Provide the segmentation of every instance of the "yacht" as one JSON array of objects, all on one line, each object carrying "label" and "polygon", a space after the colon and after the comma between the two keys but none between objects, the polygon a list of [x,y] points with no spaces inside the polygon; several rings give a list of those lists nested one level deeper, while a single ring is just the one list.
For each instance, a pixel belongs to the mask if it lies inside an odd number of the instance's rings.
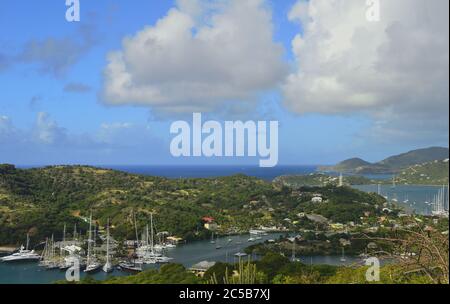
[{"label": "yacht", "polygon": [[29,236],[27,233],[27,244],[26,248],[22,245],[19,251],[8,256],[7,256],[0,258],[0,261],[5,262],[27,261],[37,261],[41,259],[41,256],[37,254],[34,250],[28,250],[29,244]]},{"label": "yacht", "polygon": [[1,261],[4,262],[24,261],[37,261],[41,259],[40,255],[36,254],[34,250],[30,250],[32,251],[26,249],[22,246],[19,252],[11,254],[11,255],[0,258]]},{"label": "yacht", "polygon": [[98,272],[101,268],[102,266],[103,265],[98,262],[91,259],[90,263],[86,265],[86,269],[83,271],[86,273],[93,273]]},{"label": "yacht", "polygon": [[125,272],[137,273],[143,271],[142,263],[134,261],[134,262],[125,261],[120,263],[119,262],[118,269]]},{"label": "yacht", "polygon": [[159,256],[161,257],[156,257],[153,259],[157,262],[155,263],[168,263],[172,260],[174,259],[169,257],[163,256]]}]

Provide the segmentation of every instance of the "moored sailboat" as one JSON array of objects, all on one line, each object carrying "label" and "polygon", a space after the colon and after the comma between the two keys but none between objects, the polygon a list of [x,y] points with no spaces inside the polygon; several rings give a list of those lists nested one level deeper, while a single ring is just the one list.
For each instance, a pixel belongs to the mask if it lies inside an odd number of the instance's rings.
[{"label": "moored sailboat", "polygon": [[110,230],[109,219],[108,222],[107,228],[106,249],[106,261],[102,269],[104,272],[109,273],[113,271],[114,269],[111,262],[110,257]]},{"label": "moored sailboat", "polygon": [[83,271],[86,273],[93,273],[98,271],[101,269],[102,265],[98,262],[96,258],[93,254],[93,249],[95,245],[95,238],[93,241],[92,236],[92,212],[91,212],[89,224],[89,230],[88,235],[89,233],[88,242],[88,248],[86,264],[86,269]]}]

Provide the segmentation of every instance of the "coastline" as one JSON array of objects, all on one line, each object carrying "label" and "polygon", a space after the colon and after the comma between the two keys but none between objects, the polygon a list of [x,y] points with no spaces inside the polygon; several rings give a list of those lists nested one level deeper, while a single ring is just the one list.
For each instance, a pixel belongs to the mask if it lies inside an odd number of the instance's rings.
[{"label": "coastline", "polygon": [[12,253],[18,249],[16,247],[6,246],[0,246],[0,254],[5,253]]}]

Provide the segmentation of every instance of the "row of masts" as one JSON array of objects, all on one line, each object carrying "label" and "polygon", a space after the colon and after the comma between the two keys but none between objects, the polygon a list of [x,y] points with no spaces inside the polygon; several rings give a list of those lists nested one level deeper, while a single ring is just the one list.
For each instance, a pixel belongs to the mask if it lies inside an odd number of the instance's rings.
[{"label": "row of masts", "polygon": [[[167,248],[172,248],[176,246],[172,244],[163,243],[161,239],[159,244],[155,244],[155,231],[152,213],[150,217],[150,225],[146,225],[142,238],[139,241],[137,224],[135,216],[133,217],[136,239],[134,249],[133,260],[127,260],[114,264],[115,257],[114,247],[110,231],[110,224],[109,219],[106,228],[106,239],[102,238],[106,247],[106,253],[99,257],[96,251],[97,228],[93,223],[92,212],[89,218],[89,228],[87,238],[87,249],[85,257],[83,259],[83,251],[81,247],[82,242],[78,240],[78,234],[75,226],[72,242],[66,240],[66,224],[64,227],[62,242],[55,242],[53,235],[45,240],[45,246],[40,259],[40,266],[50,269],[67,269],[71,267],[75,259],[87,274],[102,270],[107,273],[112,272],[115,265],[122,270],[137,272],[142,270],[142,265],[147,264],[167,263],[172,259],[161,254]],[[59,246],[59,255],[56,253]],[[72,245],[68,246],[69,242]]]},{"label": "row of masts", "polygon": [[446,188],[446,186],[442,186],[442,187],[435,196],[434,196],[432,205],[433,207],[432,214],[438,216],[448,216],[449,210],[449,188],[448,184]]}]

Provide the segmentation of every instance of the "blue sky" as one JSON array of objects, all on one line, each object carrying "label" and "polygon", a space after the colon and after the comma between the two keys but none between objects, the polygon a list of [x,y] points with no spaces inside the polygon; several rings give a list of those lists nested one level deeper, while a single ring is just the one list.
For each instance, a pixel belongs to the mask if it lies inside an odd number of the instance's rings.
[{"label": "blue sky", "polygon": [[[353,0],[343,7],[327,7],[312,1],[283,0],[279,1],[249,0],[245,7],[235,1],[157,0],[128,2],[99,0],[91,1],[81,0],[81,22],[68,23],[65,19],[66,6],[63,0],[33,1],[3,0],[0,9],[0,162],[21,165],[66,164],[118,165],[135,164],[155,165],[168,164],[256,164],[259,159],[175,159],[169,154],[170,124],[175,120],[192,117],[192,112],[199,106],[206,117],[221,120],[278,120],[280,124],[280,164],[330,164],[356,155],[374,162],[392,154],[428,146],[448,146],[448,9],[448,1],[442,0],[428,8],[432,20],[407,19],[404,12],[395,6],[385,5],[381,22],[375,26],[363,22],[354,15],[360,4]],[[123,75],[132,75],[133,89],[115,86]],[[409,10],[419,13],[424,1],[413,0]],[[162,44],[143,43],[145,37],[161,37]],[[415,50],[399,57],[399,43]],[[191,36],[185,39],[183,24],[192,22]],[[362,57],[368,44],[378,51]],[[125,64],[125,72],[112,69],[119,64]],[[424,83],[421,77],[426,71],[433,71]],[[212,89],[207,96],[199,87]],[[368,37],[356,35],[366,29]],[[122,55],[111,60],[112,52]],[[423,40],[414,38],[419,31]],[[222,39],[217,33],[230,35]],[[349,44],[338,45],[347,38]],[[243,74],[234,75],[238,68]]]}]

